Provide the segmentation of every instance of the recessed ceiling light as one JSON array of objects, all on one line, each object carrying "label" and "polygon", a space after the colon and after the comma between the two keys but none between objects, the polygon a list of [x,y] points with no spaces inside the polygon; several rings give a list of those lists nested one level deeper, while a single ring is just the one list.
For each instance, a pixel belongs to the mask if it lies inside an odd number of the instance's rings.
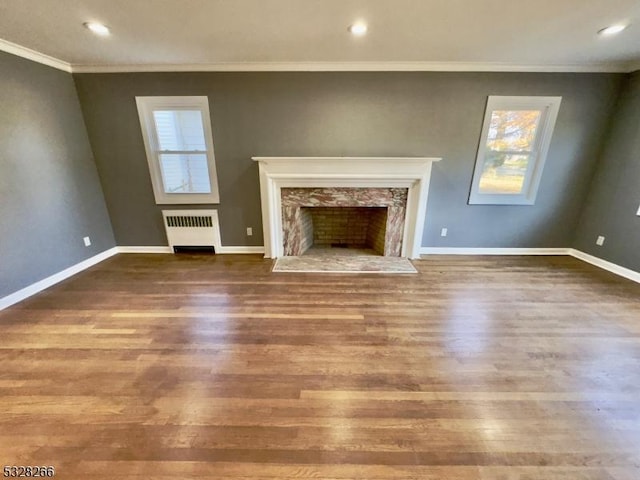
[{"label": "recessed ceiling light", "polygon": [[362,36],[366,34],[367,30],[367,26],[365,23],[361,22],[357,22],[353,24],[348,28],[349,32],[356,36]]},{"label": "recessed ceiling light", "polygon": [[598,31],[599,36],[600,35],[607,36],[614,35],[621,32],[627,28],[627,25],[614,25],[602,29]]},{"label": "recessed ceiling light", "polygon": [[98,35],[105,36],[106,36],[110,34],[110,29],[106,26],[100,23],[94,22],[87,22],[83,24],[87,29]]}]

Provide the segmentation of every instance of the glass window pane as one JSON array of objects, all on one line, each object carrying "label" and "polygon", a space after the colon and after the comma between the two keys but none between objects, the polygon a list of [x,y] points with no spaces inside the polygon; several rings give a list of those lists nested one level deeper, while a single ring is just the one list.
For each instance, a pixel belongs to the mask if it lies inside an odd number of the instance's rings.
[{"label": "glass window pane", "polygon": [[209,177],[207,158],[206,154],[160,154],[160,164],[164,189],[165,193],[211,193],[211,187]]},{"label": "glass window pane", "polygon": [[491,117],[487,142],[487,150],[500,151],[524,151],[528,152],[532,150],[534,143],[537,129],[542,113],[540,110],[493,110]]},{"label": "glass window pane", "polygon": [[164,151],[177,150],[198,150],[202,151],[206,150],[201,111],[197,110],[155,110],[153,113],[159,145],[159,149]]},{"label": "glass window pane", "polygon": [[493,151],[488,151],[485,156],[482,175],[479,184],[479,192],[485,194],[518,194],[522,193],[530,155],[518,155],[506,154]]}]

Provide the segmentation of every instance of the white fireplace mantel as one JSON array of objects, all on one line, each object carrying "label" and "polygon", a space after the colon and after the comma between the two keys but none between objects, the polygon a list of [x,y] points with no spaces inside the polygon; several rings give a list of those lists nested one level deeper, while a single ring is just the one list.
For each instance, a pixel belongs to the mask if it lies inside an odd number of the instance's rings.
[{"label": "white fireplace mantel", "polygon": [[424,225],[432,163],[442,158],[418,157],[251,157],[259,166],[262,212],[265,253],[265,258],[277,258],[283,256],[281,189],[289,187],[298,188],[342,187],[361,188],[372,187],[385,188],[408,188],[408,196],[401,256],[412,258],[419,258]]}]

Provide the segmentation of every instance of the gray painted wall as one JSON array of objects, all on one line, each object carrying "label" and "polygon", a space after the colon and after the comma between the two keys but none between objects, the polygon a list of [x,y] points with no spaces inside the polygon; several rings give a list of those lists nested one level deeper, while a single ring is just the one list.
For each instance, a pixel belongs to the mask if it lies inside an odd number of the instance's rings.
[{"label": "gray painted wall", "polygon": [[[487,247],[566,247],[571,245],[607,124],[625,76],[612,74],[440,73],[271,73],[135,73],[74,75],[118,245],[166,245],[159,207],[154,201],[134,98],[138,95],[207,95],[210,101],[213,133],[221,192],[219,210],[223,245],[262,245],[258,171],[250,156],[440,156],[445,159],[434,167],[422,246]],[[487,95],[561,95],[563,100],[536,204],[532,206],[471,206],[467,203]],[[449,228],[448,238],[439,237],[440,227]],[[246,226],[254,227],[254,237],[245,237]]]},{"label": "gray painted wall", "polygon": [[[0,298],[5,296],[114,246],[114,239],[73,81],[70,74],[5,53],[0,53]],[[90,236],[93,244],[89,247],[83,246],[83,236]]]},{"label": "gray painted wall", "polygon": [[[640,270],[640,217],[636,215],[640,202],[640,71],[630,76],[621,95],[602,156],[596,171],[574,244],[577,249],[639,272]],[[606,239],[603,247],[598,247],[595,242],[598,235],[603,235]]]}]

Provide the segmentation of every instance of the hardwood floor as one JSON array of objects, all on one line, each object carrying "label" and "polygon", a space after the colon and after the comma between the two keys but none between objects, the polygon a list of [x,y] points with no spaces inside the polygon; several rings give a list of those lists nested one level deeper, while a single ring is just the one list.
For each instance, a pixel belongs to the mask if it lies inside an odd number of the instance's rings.
[{"label": "hardwood floor", "polygon": [[569,257],[435,257],[416,262],[419,275],[270,274],[271,261],[254,256],[127,255],[118,255],[41,294],[0,313],[0,465],[53,465],[60,479],[300,479],[527,479],[636,480],[640,478],[640,286]]}]

